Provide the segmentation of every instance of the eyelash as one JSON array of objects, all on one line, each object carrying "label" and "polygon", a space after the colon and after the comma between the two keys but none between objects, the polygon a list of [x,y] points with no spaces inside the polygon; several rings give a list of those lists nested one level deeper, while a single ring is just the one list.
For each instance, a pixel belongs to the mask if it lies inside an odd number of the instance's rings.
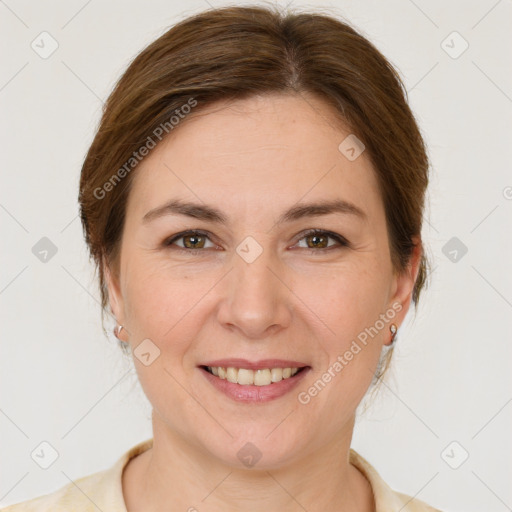
[{"label": "eyelash", "polygon": [[[331,246],[324,248],[317,249],[313,248],[300,248],[312,253],[323,252],[337,248],[350,247],[350,243],[342,236],[329,231],[318,229],[311,229],[303,232],[301,238],[297,240],[297,243],[309,236],[314,235],[323,235],[333,239],[338,243],[338,246]],[[179,233],[164,241],[164,245],[167,247],[171,247],[176,241],[190,235],[197,235],[209,238],[209,233],[201,230],[191,230]],[[207,249],[193,249],[176,246],[172,248],[184,252],[196,254],[200,252],[203,252]]]}]

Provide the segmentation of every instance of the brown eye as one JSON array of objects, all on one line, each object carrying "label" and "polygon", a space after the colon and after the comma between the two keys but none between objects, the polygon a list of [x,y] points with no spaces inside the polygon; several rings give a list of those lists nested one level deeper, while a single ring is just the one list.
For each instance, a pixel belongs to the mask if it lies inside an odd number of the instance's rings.
[{"label": "brown eye", "polygon": [[328,241],[329,237],[324,235],[320,235],[314,234],[312,235],[308,235],[306,238],[308,245],[309,248],[326,248],[328,245]]},{"label": "brown eye", "polygon": [[164,243],[167,246],[176,246],[176,248],[190,251],[197,250],[214,247],[214,244],[210,242],[211,246],[206,246],[207,241],[209,241],[207,234],[200,232],[192,231],[188,231],[176,235]]},{"label": "brown eye", "polygon": [[[313,250],[320,249],[329,249],[339,247],[348,247],[349,245],[348,241],[341,236],[327,231],[317,230],[312,230],[305,233],[299,242],[306,241],[306,246],[299,244],[299,247]],[[329,240],[334,240],[336,243],[329,243]]]},{"label": "brown eye", "polygon": [[192,249],[203,248],[205,243],[205,237],[201,235],[187,235],[182,237],[182,238],[184,242],[184,247]]}]

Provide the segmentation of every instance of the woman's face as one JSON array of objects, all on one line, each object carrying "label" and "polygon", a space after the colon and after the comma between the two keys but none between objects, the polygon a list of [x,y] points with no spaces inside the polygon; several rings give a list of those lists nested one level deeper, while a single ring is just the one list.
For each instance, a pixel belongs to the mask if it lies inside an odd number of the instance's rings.
[{"label": "woman's face", "polygon": [[[108,277],[111,305],[119,323],[126,326],[140,382],[154,410],[154,428],[217,461],[242,468],[251,455],[261,468],[290,462],[351,436],[355,411],[371,382],[383,345],[390,342],[390,323],[401,324],[409,306],[419,254],[415,253],[411,271],[399,276],[393,274],[383,205],[375,176],[365,151],[357,158],[341,143],[350,133],[337,127],[328,106],[314,97],[273,95],[223,104],[190,115],[138,165],[128,203],[121,248],[119,277]],[[228,384],[230,395],[214,384],[228,382],[206,372],[202,365],[228,358],[246,359],[258,368],[307,366],[289,380],[261,385]],[[269,375],[279,378],[279,370],[257,372],[262,384]],[[303,207],[338,202],[338,209]],[[264,359],[290,361],[286,363],[258,362]],[[249,362],[232,365],[250,369]],[[173,201],[174,207],[160,209]],[[245,379],[251,372],[241,372]]]}]

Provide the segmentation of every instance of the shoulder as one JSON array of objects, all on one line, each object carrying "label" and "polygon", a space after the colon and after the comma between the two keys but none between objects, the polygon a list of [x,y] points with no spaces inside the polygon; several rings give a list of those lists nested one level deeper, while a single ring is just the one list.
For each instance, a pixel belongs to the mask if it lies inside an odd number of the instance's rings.
[{"label": "shoulder", "polygon": [[125,467],[131,459],[151,448],[153,443],[152,438],[142,442],[131,448],[118,459],[112,467],[75,480],[51,493],[43,495],[0,509],[1,512],[95,512],[99,510],[111,512],[126,512],[122,488],[122,474]]},{"label": "shoulder", "polygon": [[64,486],[52,493],[39,496],[35,498],[0,509],[0,512],[51,512],[70,511],[81,512],[98,511],[94,503],[94,497],[105,490],[105,486],[108,484],[108,471],[103,471],[80,478]]},{"label": "shoulder", "polygon": [[400,509],[404,512],[443,512],[429,505],[423,501],[405,494],[395,491],[393,491],[397,499],[400,503],[402,508]]},{"label": "shoulder", "polygon": [[404,512],[441,512],[440,510],[429,505],[421,500],[403,493],[393,490],[382,478],[377,471],[369,462],[353,449],[350,449],[350,463],[360,470],[370,483],[374,496],[376,508],[376,512],[393,512],[397,511]]}]

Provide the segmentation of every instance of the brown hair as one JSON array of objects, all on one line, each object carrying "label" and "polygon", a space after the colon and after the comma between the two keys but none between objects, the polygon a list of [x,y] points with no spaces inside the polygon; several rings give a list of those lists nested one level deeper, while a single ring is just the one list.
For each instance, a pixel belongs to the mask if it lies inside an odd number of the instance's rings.
[{"label": "brown hair", "polygon": [[[115,276],[118,272],[119,252],[126,206],[136,160],[133,156],[164,126],[171,130],[170,119],[180,113],[184,105],[197,102],[196,111],[219,100],[242,99],[258,94],[273,93],[310,93],[328,102],[334,112],[364,144],[377,176],[386,214],[393,268],[398,272],[406,269],[415,246],[413,236],[420,238],[429,164],[423,140],[407,101],[407,92],[397,72],[381,53],[365,38],[344,22],[320,13],[281,13],[277,7],[226,7],[205,11],[181,21],[144,49],[130,64],[106,102],[99,128],[84,161],[81,173],[79,196],[81,219],[87,244],[98,269],[103,313],[109,301],[102,264],[106,263]],[[413,293],[413,301],[416,306],[427,276],[427,259],[423,250],[420,267]]]}]

